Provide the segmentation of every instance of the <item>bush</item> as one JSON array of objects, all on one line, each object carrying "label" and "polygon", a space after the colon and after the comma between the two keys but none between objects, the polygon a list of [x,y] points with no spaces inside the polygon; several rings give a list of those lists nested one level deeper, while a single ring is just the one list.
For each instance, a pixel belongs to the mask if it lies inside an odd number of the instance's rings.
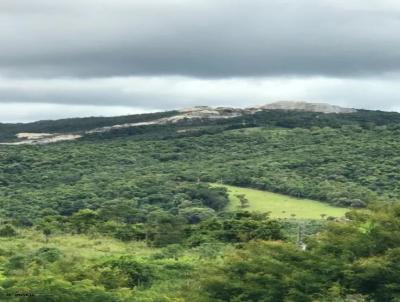
[{"label": "bush", "polygon": [[209,219],[214,216],[215,216],[215,212],[214,210],[210,208],[190,207],[189,208],[185,208],[181,210],[180,209],[180,214],[187,220],[189,224],[196,224],[202,221]]},{"label": "bush", "polygon": [[25,256],[21,255],[15,255],[10,258],[9,258],[8,262],[5,266],[5,270],[7,274],[8,274],[15,270],[24,270],[28,262]]},{"label": "bush", "polygon": [[131,288],[143,286],[149,286],[152,282],[154,275],[153,270],[151,266],[145,263],[139,261],[128,256],[122,256],[120,258],[106,262],[102,267],[102,271],[108,267],[114,271],[119,275],[123,275],[127,276],[128,280],[127,285]]},{"label": "bush", "polygon": [[10,225],[6,225],[1,228],[0,229],[0,237],[12,237],[17,235],[17,233],[15,229]]},{"label": "bush", "polygon": [[172,244],[162,249],[162,251],[154,254],[152,256],[153,259],[165,259],[172,258],[176,260],[178,260],[179,257],[183,255],[183,247],[180,245],[176,244]]},{"label": "bush", "polygon": [[60,259],[62,255],[62,253],[59,249],[55,248],[45,247],[43,247],[36,251],[37,252],[33,255],[37,258],[36,259],[43,261],[41,262],[49,262],[51,263],[56,261]]}]

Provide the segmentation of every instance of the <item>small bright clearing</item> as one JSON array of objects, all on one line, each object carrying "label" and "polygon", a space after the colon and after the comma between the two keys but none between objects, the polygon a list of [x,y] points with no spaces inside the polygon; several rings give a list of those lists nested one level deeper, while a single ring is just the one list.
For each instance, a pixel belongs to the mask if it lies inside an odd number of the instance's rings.
[{"label": "small bright clearing", "polygon": [[249,201],[249,205],[246,209],[254,211],[266,212],[270,212],[271,217],[276,218],[288,218],[311,219],[320,219],[323,217],[342,217],[350,209],[330,206],[329,204],[308,199],[295,198],[290,196],[258,190],[218,184],[212,184],[215,186],[222,186],[227,188],[231,202],[228,206],[228,210],[235,210],[240,209],[240,202],[237,196],[238,195],[244,194],[245,198]]}]

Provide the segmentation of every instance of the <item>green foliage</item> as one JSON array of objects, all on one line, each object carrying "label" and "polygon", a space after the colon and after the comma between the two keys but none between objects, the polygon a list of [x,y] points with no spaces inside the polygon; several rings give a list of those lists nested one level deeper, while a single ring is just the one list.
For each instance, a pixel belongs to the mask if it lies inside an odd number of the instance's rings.
[{"label": "green foliage", "polygon": [[24,270],[26,267],[28,260],[26,256],[20,254],[16,254],[14,255],[8,259],[8,261],[5,265],[5,270],[8,274],[12,274],[19,270]]},{"label": "green foliage", "polygon": [[195,207],[189,207],[181,209],[180,208],[179,214],[186,219],[186,221],[190,224],[196,224],[215,216],[216,214],[214,210],[209,208]]},{"label": "green foliage", "polygon": [[182,256],[184,250],[183,249],[182,245],[175,244],[174,246],[173,244],[168,246],[164,248],[160,252],[153,255],[153,258],[156,259],[165,259],[172,258],[176,260],[178,260],[179,257]]},{"label": "green foliage", "polygon": [[83,209],[71,215],[71,223],[73,228],[75,229],[77,233],[87,232],[89,229],[95,225],[98,219],[98,216],[96,212],[92,210],[88,209]]},{"label": "green foliage", "polygon": [[145,286],[149,286],[154,278],[154,274],[152,266],[145,263],[139,261],[133,257],[125,256],[119,258],[108,261],[101,265],[102,269],[106,267],[111,269],[114,274],[118,276],[122,274],[127,277],[127,286],[131,288]]},{"label": "green foliage", "polygon": [[[400,208],[394,202],[400,199],[399,179],[399,114],[363,111],[343,115],[302,112],[266,111],[238,118],[207,121],[183,121],[177,124],[145,126],[121,129],[101,134],[93,134],[78,141],[36,146],[0,146],[0,218],[3,223],[0,229],[0,301],[181,301],[206,302],[213,301],[395,301],[400,299],[398,281],[400,277]],[[172,115],[171,112],[112,118],[78,119],[15,125],[0,125],[0,140],[10,139],[16,132],[47,132],[78,131],[125,122],[140,122]],[[294,244],[301,229],[306,251]],[[343,207],[359,208],[368,206],[367,210],[348,212],[345,218],[339,219],[348,209]],[[19,293],[33,295],[28,297],[15,295]]]},{"label": "green foliage", "polygon": [[210,219],[203,222],[193,228],[191,237],[188,240],[192,246],[196,246],[202,243],[218,240],[224,242],[236,243],[247,242],[251,240],[276,240],[283,239],[282,224],[275,220],[268,218],[267,214],[252,213],[245,211],[241,212],[234,212],[225,214],[221,217]]},{"label": "green foliage", "polygon": [[[325,231],[309,239],[307,251],[301,251],[295,245],[279,242],[253,242],[227,256],[223,264],[219,266],[204,271],[208,278],[203,278],[203,287],[207,292],[211,301],[352,301],[351,295],[357,293],[362,301],[395,301],[400,298],[400,288],[397,281],[400,277],[400,225],[398,221],[400,213],[400,205],[389,205],[377,209],[373,212],[360,214],[355,213],[348,216],[352,219],[345,223],[331,223]],[[369,225],[365,231],[366,222]]]},{"label": "green foliage", "polygon": [[165,246],[169,244],[174,244],[181,243],[184,238],[185,234],[185,221],[181,218],[162,211],[153,212],[149,218],[149,223],[147,228],[146,238],[149,243],[150,244],[156,247],[161,247]]},{"label": "green foliage", "polygon": [[99,117],[77,118],[62,119],[58,120],[44,121],[39,121],[30,123],[18,124],[0,124],[0,141],[5,140],[13,139],[16,134],[22,132],[41,132],[48,133],[54,132],[58,133],[67,132],[77,132],[86,130],[90,130],[95,128],[114,125],[116,124],[133,123],[143,122],[165,117],[168,117],[176,114],[176,111],[169,111],[165,112],[135,115],[131,115],[115,117]]},{"label": "green foliage", "polygon": [[[395,168],[398,164],[398,142],[392,139],[398,134],[397,128],[379,128],[363,129],[355,131],[347,128],[276,129],[256,127],[191,137],[156,139],[135,136],[123,139],[82,141],[41,146],[2,146],[0,153],[2,157],[0,179],[6,180],[0,184],[0,203],[3,213],[17,224],[24,226],[36,225],[38,219],[48,216],[68,216],[85,209],[95,210],[100,220],[114,220],[124,223],[144,223],[149,212],[156,208],[174,212],[176,207],[203,207],[221,211],[228,203],[227,194],[220,189],[209,187],[202,182],[218,182],[286,194],[294,197],[318,200],[334,205],[360,207],[374,200],[391,200],[400,197],[400,192],[397,183],[400,176]],[[175,153],[179,155],[176,160],[160,161],[158,154]],[[253,202],[249,194],[244,193],[252,206],[257,207],[258,202]],[[70,175],[81,175],[72,181]]]},{"label": "green foliage", "polygon": [[41,261],[50,263],[54,262],[58,260],[62,257],[63,254],[59,249],[51,247],[43,247],[41,248],[35,252],[34,257]]},{"label": "green foliage", "polygon": [[243,208],[248,208],[249,206],[249,201],[246,197],[245,194],[236,194],[235,197],[239,200],[240,204],[240,208],[245,209]]},{"label": "green foliage", "polygon": [[91,282],[85,281],[81,281],[72,283],[52,277],[29,277],[18,280],[13,280],[5,285],[4,289],[0,290],[0,298],[4,301],[38,302],[60,302],[64,301],[79,302],[83,301],[94,302],[101,302],[105,301],[110,302],[115,302],[122,301],[111,293],[107,293],[103,288],[94,286]]},{"label": "green foliage", "polygon": [[0,237],[12,237],[17,235],[17,231],[12,226],[7,224],[1,227],[0,228]]}]

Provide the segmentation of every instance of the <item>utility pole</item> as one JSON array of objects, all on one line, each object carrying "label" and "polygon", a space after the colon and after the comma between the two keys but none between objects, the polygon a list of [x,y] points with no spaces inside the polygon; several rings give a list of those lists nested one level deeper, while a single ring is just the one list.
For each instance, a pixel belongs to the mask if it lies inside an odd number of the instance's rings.
[{"label": "utility pole", "polygon": [[302,242],[302,231],[301,226],[299,221],[297,228],[297,244],[300,248],[300,246]]},{"label": "utility pole", "polygon": [[297,241],[297,245],[301,250],[305,251],[306,249],[306,244],[304,243],[303,236],[304,236],[303,232],[303,228],[301,222],[298,223]]}]

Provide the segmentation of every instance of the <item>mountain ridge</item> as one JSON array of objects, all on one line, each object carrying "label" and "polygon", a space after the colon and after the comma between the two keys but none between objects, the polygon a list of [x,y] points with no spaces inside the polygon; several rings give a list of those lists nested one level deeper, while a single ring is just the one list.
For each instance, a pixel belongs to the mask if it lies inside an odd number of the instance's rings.
[{"label": "mountain ridge", "polygon": [[[0,145],[46,144],[55,142],[76,140],[83,137],[97,135],[111,132],[117,135],[122,132],[133,133],[152,131],[156,128],[172,127],[179,128],[201,126],[224,125],[247,127],[252,124],[259,126],[272,125],[280,126],[282,119],[288,120],[284,123],[294,126],[306,123],[315,125],[324,123],[332,119],[339,121],[338,125],[342,124],[371,122],[380,125],[400,121],[400,113],[395,113],[354,109],[342,107],[325,103],[316,103],[289,101],[280,101],[263,105],[245,108],[198,106],[171,111],[144,114],[110,117],[77,118],[49,121],[41,121],[28,124],[0,124]],[[180,128],[179,133],[187,132]]]}]

